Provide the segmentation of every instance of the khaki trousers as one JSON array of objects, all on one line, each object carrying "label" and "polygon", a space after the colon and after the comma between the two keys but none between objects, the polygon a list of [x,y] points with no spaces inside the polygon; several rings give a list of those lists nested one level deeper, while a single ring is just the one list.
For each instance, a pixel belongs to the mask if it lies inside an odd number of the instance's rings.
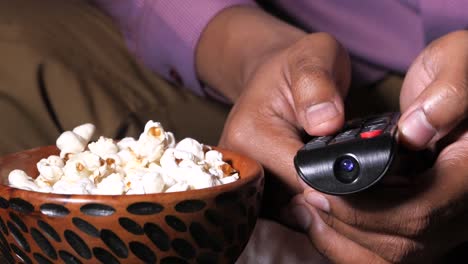
[{"label": "khaki trousers", "polygon": [[142,132],[144,124],[150,119],[161,122],[166,129],[173,132],[177,138],[192,137],[204,143],[213,145],[217,143],[229,108],[207,99],[194,96],[188,91],[166,82],[144,67],[130,54],[119,31],[108,17],[85,1],[61,0],[0,0],[0,155],[38,146],[54,144],[56,139],[61,132],[86,122],[94,123],[98,129],[95,134],[115,138],[137,135]]}]

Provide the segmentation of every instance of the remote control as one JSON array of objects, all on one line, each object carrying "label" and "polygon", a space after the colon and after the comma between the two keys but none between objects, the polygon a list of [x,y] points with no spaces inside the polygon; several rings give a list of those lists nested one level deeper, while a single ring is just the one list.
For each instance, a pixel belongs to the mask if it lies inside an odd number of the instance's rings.
[{"label": "remote control", "polygon": [[348,121],[340,133],[330,136],[314,137],[303,146],[297,153],[294,159],[294,164],[299,176],[310,186],[319,191],[330,194],[337,195],[349,194],[365,190],[379,181],[390,167],[397,151],[396,135],[397,131],[397,123],[400,113],[386,113]]}]

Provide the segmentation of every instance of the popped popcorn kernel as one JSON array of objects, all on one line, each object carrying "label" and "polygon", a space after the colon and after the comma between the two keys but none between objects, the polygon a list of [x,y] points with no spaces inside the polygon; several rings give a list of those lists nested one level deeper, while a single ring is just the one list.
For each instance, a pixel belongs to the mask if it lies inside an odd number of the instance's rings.
[{"label": "popped popcorn kernel", "polygon": [[65,163],[59,156],[53,155],[51,156],[50,156],[46,159],[42,159],[36,164],[39,174],[39,176],[43,177],[44,179],[51,182],[51,183],[55,183],[57,180],[61,178],[63,174],[63,170],[62,170],[65,164]]},{"label": "popped popcorn kernel", "polygon": [[22,189],[35,191],[39,189],[39,188],[32,178],[25,173],[24,171],[20,170],[15,170],[11,171],[8,178],[11,187],[12,186],[13,187]]},{"label": "popped popcorn kernel", "polygon": [[76,162],[76,170],[80,172],[84,170],[84,165],[78,162],[77,164]]},{"label": "popped popcorn kernel", "polygon": [[71,131],[73,132],[81,137],[85,142],[89,142],[91,139],[95,131],[95,127],[93,124],[88,123],[76,127]]},{"label": "popped popcorn kernel", "polygon": [[149,130],[149,134],[150,134],[155,137],[159,137],[162,133],[160,128],[156,127],[151,127]]},{"label": "popped popcorn kernel", "polygon": [[21,170],[15,170],[11,171],[8,178],[10,186],[23,189],[47,193],[112,195],[133,194],[143,194],[184,191],[210,187],[233,182],[239,179],[239,174],[231,165],[223,161],[223,154],[191,138],[185,138],[177,143],[173,133],[165,131],[160,122],[148,121],[143,132],[138,138],[128,137],[117,142],[113,139],[101,136],[94,142],[90,142],[96,127],[92,124],[84,124],[76,127],[71,131],[66,131],[59,136],[56,143],[61,155],[52,155],[45,159],[40,160],[37,164],[39,175],[34,179]]},{"label": "popped popcorn kernel", "polygon": [[236,172],[235,169],[234,169],[227,163],[225,163],[220,166],[221,171],[225,174],[223,175],[230,175]]},{"label": "popped popcorn kernel", "polygon": [[56,142],[57,147],[61,150],[60,157],[63,157],[68,154],[72,154],[82,152],[86,147],[86,141],[81,137],[77,134],[71,131],[66,131],[60,135]]},{"label": "popped popcorn kernel", "polygon": [[101,136],[96,142],[91,142],[88,146],[89,150],[93,153],[101,157],[111,154],[115,154],[119,151],[117,144],[115,144],[113,140],[109,138],[106,138]]}]

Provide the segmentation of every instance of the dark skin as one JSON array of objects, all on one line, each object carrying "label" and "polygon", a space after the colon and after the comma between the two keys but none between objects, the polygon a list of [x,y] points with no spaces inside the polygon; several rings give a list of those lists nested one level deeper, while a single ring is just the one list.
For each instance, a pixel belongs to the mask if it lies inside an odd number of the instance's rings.
[{"label": "dark skin", "polygon": [[466,128],[468,107],[468,31],[453,32],[436,40],[426,47],[408,70],[400,93],[401,118],[399,124],[399,139],[403,145],[416,150],[430,148],[440,150],[433,167],[414,176],[411,181],[399,186],[384,186],[378,191],[347,197],[324,195],[308,187],[298,179],[292,161],[297,150],[303,145],[300,136],[302,129],[311,135],[326,135],[337,131],[345,121],[344,104],[350,81],[350,67],[348,55],[342,46],[330,35],[323,33],[307,34],[270,16],[259,9],[247,7],[235,7],[224,10],[213,19],[203,33],[197,49],[197,72],[204,82],[217,89],[235,104],[226,123],[220,145],[248,155],[256,159],[277,176],[287,189],[297,194],[291,202],[290,213],[296,216],[296,224],[306,232],[317,249],[335,263],[372,263],[407,262],[437,258],[461,242],[468,240],[468,229],[464,227],[468,219],[468,132]]}]

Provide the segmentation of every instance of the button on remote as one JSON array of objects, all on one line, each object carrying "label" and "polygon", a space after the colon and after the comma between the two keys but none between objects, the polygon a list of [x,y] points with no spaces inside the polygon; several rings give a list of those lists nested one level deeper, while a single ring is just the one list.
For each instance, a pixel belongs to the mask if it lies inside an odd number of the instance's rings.
[{"label": "button on remote", "polygon": [[311,140],[305,145],[305,149],[308,150],[314,149],[326,146],[329,141],[334,137],[330,136],[320,136],[322,137],[317,137]]},{"label": "button on remote", "polygon": [[351,129],[343,132],[335,136],[335,137],[332,142],[329,143],[332,144],[333,144],[342,142],[350,140],[355,139],[360,130],[359,128],[354,128],[356,129]]},{"label": "button on remote", "polygon": [[360,133],[360,137],[364,139],[367,139],[376,137],[383,133],[383,130],[379,129],[378,130],[374,130],[362,132]]}]

